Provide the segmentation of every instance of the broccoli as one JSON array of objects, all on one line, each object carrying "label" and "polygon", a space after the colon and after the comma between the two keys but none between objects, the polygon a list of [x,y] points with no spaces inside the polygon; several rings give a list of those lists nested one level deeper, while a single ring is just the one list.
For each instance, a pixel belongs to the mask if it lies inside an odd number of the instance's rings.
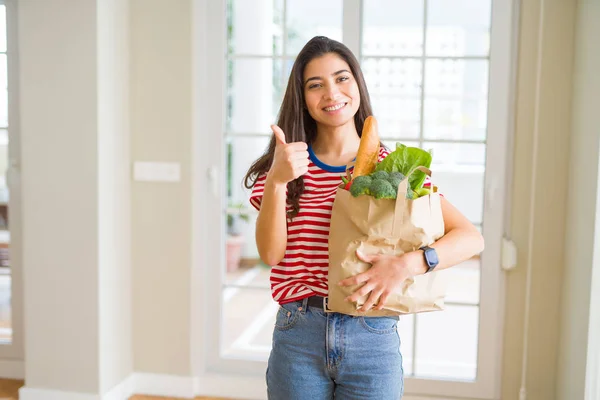
[{"label": "broccoli", "polygon": [[381,198],[390,199],[395,199],[397,196],[397,191],[387,180],[381,179],[374,179],[370,187],[370,191],[373,196],[378,199],[383,199]]},{"label": "broccoli", "polygon": [[370,174],[370,175],[374,180],[377,179],[382,179],[387,180],[389,177],[389,173],[386,171],[377,171]]},{"label": "broccoli", "polygon": [[373,179],[369,176],[359,176],[353,179],[352,184],[350,188],[350,192],[352,196],[356,197],[362,194],[371,194],[369,189]]},{"label": "broccoli", "polygon": [[405,178],[403,174],[399,172],[393,172],[389,174],[388,182],[389,181],[392,185],[393,187],[397,189],[401,181]]},{"label": "broccoli", "polygon": [[407,200],[408,199],[415,200],[420,196],[417,193],[410,188],[408,188],[406,195]]}]

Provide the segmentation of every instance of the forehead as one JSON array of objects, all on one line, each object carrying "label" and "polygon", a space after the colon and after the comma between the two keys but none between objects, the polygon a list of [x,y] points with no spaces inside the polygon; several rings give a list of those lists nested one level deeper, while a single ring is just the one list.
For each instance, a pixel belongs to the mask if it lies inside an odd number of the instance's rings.
[{"label": "forehead", "polygon": [[330,76],[334,73],[341,70],[347,70],[351,72],[349,65],[341,57],[335,53],[329,53],[319,57],[315,58],[309,62],[305,68],[303,79],[305,80],[312,77],[318,77],[325,78]]}]

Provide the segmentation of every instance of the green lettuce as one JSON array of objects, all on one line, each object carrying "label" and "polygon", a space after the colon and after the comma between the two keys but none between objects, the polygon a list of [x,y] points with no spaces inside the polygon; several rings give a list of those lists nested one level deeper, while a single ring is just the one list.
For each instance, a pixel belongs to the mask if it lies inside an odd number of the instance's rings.
[{"label": "green lettuce", "polygon": [[[420,148],[414,147],[409,147],[397,142],[396,149],[377,165],[376,171],[385,171],[389,173],[395,172],[399,172],[405,176],[416,167],[423,166],[430,169],[432,158],[431,153]],[[421,188],[426,178],[426,174],[420,171],[415,171],[409,178],[409,184],[411,189],[415,191]]]}]

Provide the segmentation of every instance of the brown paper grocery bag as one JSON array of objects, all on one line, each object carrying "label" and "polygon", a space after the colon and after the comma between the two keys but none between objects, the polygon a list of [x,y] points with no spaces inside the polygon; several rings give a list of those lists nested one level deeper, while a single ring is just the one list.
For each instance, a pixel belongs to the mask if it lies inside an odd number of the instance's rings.
[{"label": "brown paper grocery bag", "polygon": [[[346,189],[338,188],[333,206],[329,238],[328,307],[329,311],[353,315],[375,316],[396,315],[440,310],[444,309],[445,285],[443,276],[435,272],[417,276],[406,281],[389,296],[382,310],[371,310],[365,313],[360,313],[356,310],[363,305],[368,296],[364,296],[355,303],[348,302],[344,300],[361,286],[340,287],[337,282],[365,271],[372,265],[360,261],[355,254],[358,248],[365,254],[390,254],[399,255],[433,243],[445,233],[439,193],[432,193],[414,200],[406,199],[409,173],[399,185],[397,199],[376,199],[372,196],[362,195],[355,198]],[[415,168],[431,176],[431,171],[423,166]]]}]

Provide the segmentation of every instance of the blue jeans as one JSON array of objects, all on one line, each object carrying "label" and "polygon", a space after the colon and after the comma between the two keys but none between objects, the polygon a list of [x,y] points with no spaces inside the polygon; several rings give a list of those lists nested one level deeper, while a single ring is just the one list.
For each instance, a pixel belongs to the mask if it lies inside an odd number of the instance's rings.
[{"label": "blue jeans", "polygon": [[380,400],[400,400],[403,393],[403,380],[402,357],[400,351],[400,341],[397,329],[398,317],[357,317],[336,313],[326,313],[320,308],[307,307],[306,300],[285,304],[278,310],[273,336],[273,344],[266,375],[269,400],[328,400],[332,399],[341,400],[367,399]]}]

